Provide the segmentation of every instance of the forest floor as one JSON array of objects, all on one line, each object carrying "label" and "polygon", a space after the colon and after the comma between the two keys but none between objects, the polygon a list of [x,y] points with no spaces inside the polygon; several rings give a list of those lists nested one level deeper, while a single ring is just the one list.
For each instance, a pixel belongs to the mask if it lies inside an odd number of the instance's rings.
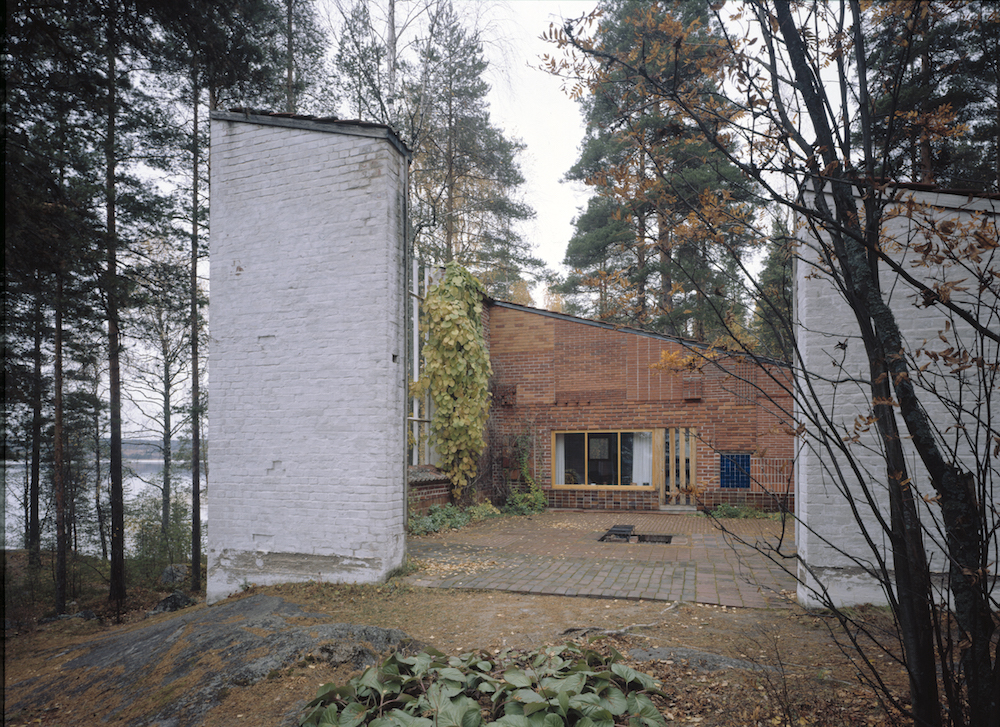
[{"label": "forest floor", "polygon": [[[302,629],[322,642],[325,624],[360,624],[401,630],[420,647],[427,645],[450,655],[476,651],[497,660],[508,650],[528,650],[572,641],[608,653],[615,648],[634,667],[661,679],[666,697],[661,706],[668,725],[884,725],[891,719],[864,681],[856,649],[848,643],[829,614],[807,612],[791,604],[780,608],[738,608],[685,602],[520,594],[502,591],[412,586],[414,574],[379,585],[293,584],[251,589],[215,606],[198,605],[173,614],[147,616],[147,611],[168,592],[138,591],[120,624],[105,609],[96,620],[24,621],[5,631],[5,725],[74,725],[104,721],[110,725],[220,726],[238,723],[255,727],[295,724],[297,712],[322,683],[342,683],[358,671],[356,664],[329,661],[311,647],[298,649],[262,676],[252,677],[221,658],[226,655],[225,637],[207,644],[196,657],[183,657],[175,647],[158,656],[138,642],[138,632],[164,634],[156,638],[198,641],[197,625],[225,604],[279,604],[280,619],[266,613],[251,624],[223,618],[242,636],[299,635]],[[109,656],[97,686],[82,653],[132,654],[147,649],[152,663],[125,669]],[[871,656],[881,678],[905,701],[906,675],[890,653]],[[892,623],[884,609],[865,608],[851,614],[875,633],[891,634]],[[199,704],[195,718],[164,708],[182,701]],[[247,648],[248,659],[268,650],[263,640],[257,649]],[[78,599],[78,610],[97,606]]]}]

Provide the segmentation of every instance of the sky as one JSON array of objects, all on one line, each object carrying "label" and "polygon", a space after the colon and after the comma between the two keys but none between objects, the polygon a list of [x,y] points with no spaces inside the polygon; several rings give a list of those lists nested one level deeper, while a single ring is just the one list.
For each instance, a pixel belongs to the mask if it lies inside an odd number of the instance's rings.
[{"label": "sky", "polygon": [[[540,39],[553,21],[561,26],[563,18],[575,18],[590,13],[599,0],[452,0],[454,9],[465,20],[466,27],[479,29],[489,67],[485,79],[492,86],[488,97],[492,121],[509,139],[521,141],[526,147],[518,159],[526,182],[518,191],[536,213],[536,217],[520,226],[523,238],[533,245],[535,254],[553,271],[566,273],[562,263],[573,230],[572,221],[590,196],[581,182],[562,182],[566,173],[576,161],[584,133],[584,125],[579,106],[561,90],[562,81],[539,69],[542,55],[556,52],[555,46]],[[355,0],[318,0],[320,16],[326,18],[335,43],[342,16]],[[396,27],[404,26],[424,4],[419,0],[409,2],[397,0]],[[364,0],[369,3],[373,21],[379,26],[385,22],[385,0]],[[535,304],[542,308],[544,292],[537,285],[534,291]],[[404,38],[413,36],[411,29],[402,31]]]},{"label": "sky", "polygon": [[[572,221],[589,196],[583,183],[561,181],[576,160],[584,134],[584,124],[579,106],[561,90],[562,81],[538,69],[543,54],[556,52],[555,46],[539,38],[553,21],[561,25],[561,18],[578,17],[593,10],[597,0],[511,0],[487,5],[471,0],[456,0],[455,7],[461,12],[464,5],[471,12],[482,9],[489,24],[487,35],[495,39],[484,48],[490,64],[490,107],[492,120],[510,137],[519,139],[527,146],[520,159],[526,183],[522,189],[526,202],[534,208],[537,216],[523,226],[524,237],[535,246],[536,254],[553,270],[565,273],[562,263],[572,231]],[[535,290],[535,305],[542,306],[540,291]]]},{"label": "sky", "polygon": [[[580,107],[561,90],[562,81],[539,69],[542,55],[560,53],[556,47],[540,38],[553,21],[561,25],[564,18],[577,18],[594,10],[598,0],[454,0],[456,9],[485,18],[489,32],[484,35],[496,41],[485,46],[486,56],[490,63],[490,103],[492,120],[512,137],[520,139],[527,147],[521,158],[521,167],[526,180],[523,190],[526,202],[536,210],[536,218],[524,225],[525,238],[535,245],[536,254],[551,269],[564,275],[570,271],[561,264],[573,230],[572,221],[585,206],[590,194],[582,182],[563,182],[566,173],[577,160],[585,129]],[[536,285],[533,292],[535,306],[545,307],[544,291]],[[752,272],[760,268],[762,257],[747,261]]]}]

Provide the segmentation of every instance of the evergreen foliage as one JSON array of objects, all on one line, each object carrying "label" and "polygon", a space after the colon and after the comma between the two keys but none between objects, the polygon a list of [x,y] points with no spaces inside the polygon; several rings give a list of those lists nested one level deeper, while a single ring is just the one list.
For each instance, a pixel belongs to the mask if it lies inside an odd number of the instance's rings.
[{"label": "evergreen foliage", "polygon": [[524,145],[506,138],[490,121],[486,98],[489,88],[483,77],[487,67],[478,35],[465,30],[453,8],[449,6],[442,12],[437,34],[427,48],[427,60],[432,64],[431,84],[435,91],[426,104],[428,110],[423,143],[415,152],[413,182],[417,214],[416,250],[426,261],[459,262],[481,278],[488,291],[499,296],[509,292],[509,285],[520,278],[520,270],[540,266],[514,231],[514,224],[534,216],[530,207],[514,198],[510,192],[525,182],[515,158]]},{"label": "evergreen foliage", "polygon": [[[801,593],[830,609],[859,654],[860,673],[883,704],[919,725],[998,725],[996,580],[989,564],[997,544],[997,448],[982,445],[995,439],[998,314],[997,226],[988,196],[971,196],[967,209],[956,210],[894,182],[916,167],[923,182],[973,181],[948,160],[964,154],[961,119],[970,118],[970,128],[989,128],[996,105],[995,72],[979,73],[975,103],[961,107],[940,102],[964,83],[960,66],[1000,58],[986,39],[996,33],[993,4],[946,2],[871,3],[748,0],[707,5],[725,42],[714,49],[696,34],[697,27],[670,24],[661,12],[668,3],[648,3],[644,18],[660,20],[619,48],[604,44],[600,16],[593,14],[552,29],[548,37],[566,53],[546,60],[551,71],[577,82],[576,93],[624,79],[654,107],[674,108],[686,126],[741,171],[749,196],[760,190],[779,208],[796,215],[801,269],[796,284],[821,286],[836,313],[828,323],[820,313],[795,322],[809,349],[792,348],[796,444],[818,463],[813,486],[858,528],[854,542],[846,546],[814,512],[798,530],[832,547],[837,556],[810,556],[802,569],[788,568]],[[900,631],[889,639],[869,630],[861,637],[841,591],[854,569],[869,576],[887,602]],[[883,666],[873,655],[896,652],[910,683],[908,702],[885,687]],[[905,321],[910,304],[931,327],[925,340]],[[735,330],[732,339],[752,359],[754,345]],[[697,72],[689,74],[681,60],[694,45]],[[970,39],[962,50],[935,31]],[[977,154],[986,158],[996,142],[995,130]],[[786,559],[780,548],[762,548],[775,563]],[[772,367],[756,369],[784,387]],[[771,305],[767,325],[784,323]],[[758,398],[758,406],[787,407]],[[715,91],[726,78],[725,97]]]},{"label": "evergreen foliage", "polygon": [[[721,41],[708,22],[707,9],[696,3],[649,3],[632,0],[608,0],[600,5],[602,16],[594,36],[600,52],[613,55],[650,44],[664,43],[683,34],[687,41],[668,57],[647,55],[638,71],[619,66],[577,90],[588,124],[581,156],[566,177],[585,181],[596,194],[576,223],[564,263],[574,271],[560,290],[583,301],[584,308],[599,319],[644,327],[711,343],[728,336],[726,320],[746,318],[746,302],[742,293],[740,264],[749,247],[748,222],[752,220],[754,199],[735,166],[701,137],[701,131],[669,103],[657,98],[655,89],[643,79],[642,73],[657,75],[670,72],[683,77],[705,75],[702,59],[722,51]],[[716,94],[715,85],[721,78],[706,78],[705,94]],[[724,132],[723,116],[716,126]]]},{"label": "evergreen foliage", "polygon": [[[1000,9],[993,3],[980,0],[959,3],[924,0],[920,2],[886,2],[873,4],[867,12],[869,24],[866,34],[867,64],[873,77],[873,137],[887,152],[879,161],[878,174],[889,180],[931,183],[950,189],[988,191],[1000,191]],[[861,129],[855,129],[860,141]]]},{"label": "evergreen foliage", "polygon": [[[425,263],[443,265],[454,260],[474,273],[492,296],[508,299],[522,295],[525,281],[540,275],[543,265],[520,234],[517,226],[535,215],[516,190],[525,182],[517,161],[524,144],[509,138],[491,121],[485,77],[488,69],[481,31],[463,21],[450,1],[424,3],[406,19],[395,20],[395,2],[389,0],[382,31],[382,18],[373,17],[374,4],[360,0],[342,9],[343,24],[335,60],[340,100],[351,116],[392,125],[415,155],[411,172],[411,219],[416,253]],[[412,36],[403,43],[404,30]]]},{"label": "evergreen foliage", "polygon": [[[205,256],[207,136],[202,104],[211,109],[222,103],[279,108],[299,103],[322,50],[312,2],[305,0],[227,0],[184,4],[106,0],[88,4],[60,0],[42,5],[15,0],[6,7],[4,127],[5,150],[4,425],[4,454],[25,462],[26,476],[19,497],[23,506],[24,538],[37,568],[42,540],[56,542],[56,611],[64,609],[67,558],[72,550],[96,548],[110,560],[111,600],[119,605],[125,601],[126,512],[122,447],[123,401],[142,398],[130,373],[146,365],[144,346],[124,346],[142,339],[156,341],[160,363],[171,360],[166,377],[179,394],[180,379],[197,380],[198,343],[204,336],[200,313],[205,301],[197,279],[197,261]],[[201,416],[205,399],[194,385],[190,406],[179,406],[173,395],[162,401],[156,417],[163,432]],[[191,241],[191,258],[165,261],[153,249],[165,244],[175,251],[183,240]],[[164,514],[178,506],[168,484],[162,488],[160,533],[168,531]],[[164,436],[165,482],[172,483],[170,437]],[[193,461],[200,464],[200,432],[193,422]],[[192,535],[195,571],[200,561],[197,532]],[[168,277],[171,282],[169,306],[160,297]],[[200,521],[194,491],[195,529]]]},{"label": "evergreen foliage", "polygon": [[763,355],[789,362],[793,360],[792,313],[792,267],[794,240],[781,216],[775,218],[770,239],[765,242],[765,254],[764,263],[757,281],[758,292],[756,296],[751,330],[757,343],[755,350]]}]

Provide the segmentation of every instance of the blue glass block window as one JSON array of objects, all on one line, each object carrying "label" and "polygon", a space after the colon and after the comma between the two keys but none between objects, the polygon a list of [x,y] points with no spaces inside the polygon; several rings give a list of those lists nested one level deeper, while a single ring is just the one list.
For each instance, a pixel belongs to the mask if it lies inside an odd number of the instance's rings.
[{"label": "blue glass block window", "polygon": [[750,488],[750,454],[720,454],[720,487],[725,488]]}]

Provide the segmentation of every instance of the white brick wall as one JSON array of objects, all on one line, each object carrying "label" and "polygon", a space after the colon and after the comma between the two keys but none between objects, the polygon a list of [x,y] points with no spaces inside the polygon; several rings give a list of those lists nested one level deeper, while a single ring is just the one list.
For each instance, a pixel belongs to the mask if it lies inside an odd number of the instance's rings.
[{"label": "white brick wall", "polygon": [[294,580],[375,581],[402,564],[405,554],[405,208],[407,160],[386,129],[217,112],[211,123],[211,311],[208,524],[208,599],[211,603],[237,591],[244,582],[265,584]]},{"label": "white brick wall", "polygon": [[[801,439],[796,462],[797,547],[799,555],[822,580],[836,603],[886,603],[885,595],[863,569],[867,563],[874,563],[872,548],[865,539],[833,470],[838,463],[852,483],[849,495],[857,503],[877,548],[892,568],[890,547],[844,458],[809,447],[809,436]],[[796,280],[797,341],[818,402],[827,410],[843,437],[853,434],[854,417],[871,413],[868,365],[857,322],[844,299],[824,274],[815,275],[815,268],[798,261]],[[894,312],[910,353],[945,330],[946,315],[942,308],[917,306],[914,290],[882,265],[882,293]],[[936,266],[930,269],[910,266],[917,257],[909,245],[926,240],[918,224],[904,215],[887,221],[884,231],[885,248],[905,263],[904,268],[914,276],[942,280],[943,270]],[[883,515],[887,521],[886,468],[873,427],[856,442],[848,445],[854,461],[859,465]],[[980,220],[983,215],[997,222],[997,201],[955,195],[913,193],[919,202],[941,208],[933,213],[940,220]],[[935,546],[940,507],[920,502],[921,518],[929,531],[925,539],[933,572],[948,570],[941,549]],[[899,416],[910,476],[919,495],[933,494],[930,482],[905,431],[905,425]],[[933,394],[919,394],[939,432],[945,432],[957,419]],[[938,368],[932,365],[924,380],[917,380],[918,388],[955,381],[954,376],[933,377]],[[804,258],[815,260],[814,242],[800,233],[804,243],[798,251]],[[809,606],[820,605],[809,589],[799,586],[799,602]],[[806,421],[803,398],[808,399],[800,376],[797,421]],[[974,283],[968,292],[954,294],[969,304],[979,298]],[[998,348],[993,345],[980,352],[987,361],[997,362]],[[956,328],[966,345],[971,339],[968,326],[961,324]],[[959,455],[969,466],[969,446],[958,445]],[[815,585],[806,567],[800,566],[799,575]],[[965,273],[947,270],[948,279],[968,277]],[[996,297],[980,300],[996,311]],[[986,324],[994,330],[1000,329],[1000,322],[995,317]],[[943,336],[954,341],[957,332],[952,321],[952,330]],[[947,346],[939,341],[936,350]],[[928,363],[923,357],[916,364]],[[953,444],[956,429],[950,435]]]}]

